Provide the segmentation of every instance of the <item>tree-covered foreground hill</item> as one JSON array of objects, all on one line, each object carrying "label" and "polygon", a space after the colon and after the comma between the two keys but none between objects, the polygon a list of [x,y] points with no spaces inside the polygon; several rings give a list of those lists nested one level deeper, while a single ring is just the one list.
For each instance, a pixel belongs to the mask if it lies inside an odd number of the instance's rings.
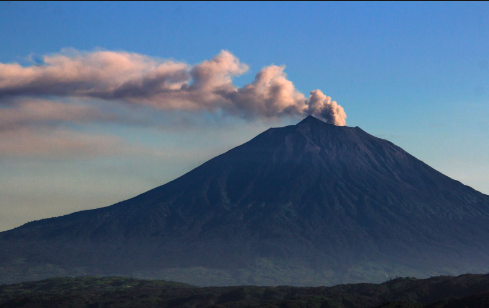
[{"label": "tree-covered foreground hill", "polygon": [[331,287],[291,287],[287,286],[271,287],[249,286],[217,287],[199,287],[173,282],[116,277],[94,277],[56,278],[35,282],[30,282],[0,286],[0,307],[136,307],[278,307],[363,307],[428,307],[432,308],[451,307],[489,307],[489,275],[467,275],[457,277],[441,276],[427,279],[399,278],[380,284],[350,284]]}]

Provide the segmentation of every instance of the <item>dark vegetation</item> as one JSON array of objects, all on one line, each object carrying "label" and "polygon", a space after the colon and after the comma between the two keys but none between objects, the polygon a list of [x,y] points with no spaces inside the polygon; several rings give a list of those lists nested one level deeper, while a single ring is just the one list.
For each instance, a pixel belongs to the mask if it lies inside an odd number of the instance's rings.
[{"label": "dark vegetation", "polygon": [[15,229],[0,233],[0,284],[63,276],[123,276],[180,281],[202,286],[217,285],[280,285],[313,286],[366,281],[381,282],[391,277],[402,276],[424,277],[489,271],[489,197],[442,174],[390,142],[370,135],[357,127],[338,127],[309,116],[297,125],[269,129],[248,142],[212,159],[177,179],[131,199],[107,207],[29,223]]},{"label": "dark vegetation", "polygon": [[351,308],[382,307],[427,307],[431,308],[482,307],[489,307],[489,275],[467,275],[457,277],[441,276],[428,279],[399,278],[380,284],[353,284],[330,287],[292,287],[288,286],[270,287],[245,286],[223,287],[196,287],[179,283],[151,280],[139,280],[130,278],[112,277],[98,278],[94,277],[56,278],[40,281],[0,286],[0,307],[74,307],[188,307],[268,307],[272,308],[312,307],[347,307]]}]

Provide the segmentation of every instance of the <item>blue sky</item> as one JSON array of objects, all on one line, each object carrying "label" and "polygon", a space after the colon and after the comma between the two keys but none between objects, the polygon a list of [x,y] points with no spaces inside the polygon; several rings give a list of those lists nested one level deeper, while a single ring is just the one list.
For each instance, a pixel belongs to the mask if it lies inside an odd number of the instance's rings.
[{"label": "blue sky", "polygon": [[[320,89],[344,108],[349,126],[358,126],[376,136],[390,140],[441,172],[488,195],[489,191],[489,15],[489,4],[484,2],[370,3],[201,3],[160,3],[104,3],[0,2],[0,64],[17,63],[25,67],[42,62],[45,56],[60,54],[69,50],[89,53],[97,51],[128,52],[146,56],[152,59],[172,59],[192,66],[213,58],[222,50],[227,50],[249,66],[248,71],[234,78],[234,85],[240,87],[250,83],[262,68],[272,65],[285,65],[288,80],[307,97],[311,90]],[[4,135],[1,142],[21,148],[0,147],[0,230],[8,229],[28,221],[111,204],[138,194],[175,178],[208,159],[251,138],[270,126],[280,126],[297,122],[301,116],[248,120],[242,117],[222,116],[221,111],[192,112],[190,116],[178,111],[155,110],[147,106],[130,106],[106,101],[81,99],[84,105],[109,110],[147,121],[143,126],[113,122],[66,123],[49,129],[51,139],[40,142],[42,155],[27,155],[13,133]],[[61,155],[57,149],[48,147],[65,137],[77,140],[103,142],[109,138],[113,147],[103,152],[80,149],[82,154],[68,152]],[[36,96],[29,99],[42,99],[65,104],[77,103],[78,97]],[[181,115],[193,124],[187,126],[174,123]]]}]

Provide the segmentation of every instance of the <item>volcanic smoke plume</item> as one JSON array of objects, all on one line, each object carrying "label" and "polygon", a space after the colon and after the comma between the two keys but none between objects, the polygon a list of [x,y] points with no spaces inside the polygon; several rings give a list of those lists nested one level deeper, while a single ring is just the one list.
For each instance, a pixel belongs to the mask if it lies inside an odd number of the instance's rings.
[{"label": "volcanic smoke plume", "polygon": [[221,110],[225,114],[249,119],[262,117],[271,118],[289,115],[314,115],[333,125],[346,125],[346,115],[343,108],[320,90],[311,91],[309,98],[297,90],[284,72],[285,67],[273,65],[262,68],[251,83],[240,88],[233,85],[233,77],[242,76],[249,68],[230,52],[224,50],[211,59],[192,66],[182,62],[159,59],[134,53],[105,51],[83,52],[70,50],[45,56],[41,65],[23,66],[17,63],[0,64],[0,104],[4,104],[16,97],[87,97],[145,105],[164,110],[205,111],[213,112]]}]

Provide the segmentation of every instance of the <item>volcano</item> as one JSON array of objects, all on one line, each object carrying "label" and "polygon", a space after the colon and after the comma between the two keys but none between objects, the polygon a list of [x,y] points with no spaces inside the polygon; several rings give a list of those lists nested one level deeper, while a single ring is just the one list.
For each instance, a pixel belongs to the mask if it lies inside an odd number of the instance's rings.
[{"label": "volcano", "polygon": [[269,129],[248,142],[210,160],[179,178],[131,199],[106,207],[28,223],[12,230],[0,233],[0,283],[70,275],[118,275],[175,280],[200,285],[268,284],[311,285],[357,282],[379,282],[395,276],[425,277],[434,275],[489,271],[489,197],[442,174],[388,141],[374,137],[357,127],[335,126],[309,116],[296,125]]}]

